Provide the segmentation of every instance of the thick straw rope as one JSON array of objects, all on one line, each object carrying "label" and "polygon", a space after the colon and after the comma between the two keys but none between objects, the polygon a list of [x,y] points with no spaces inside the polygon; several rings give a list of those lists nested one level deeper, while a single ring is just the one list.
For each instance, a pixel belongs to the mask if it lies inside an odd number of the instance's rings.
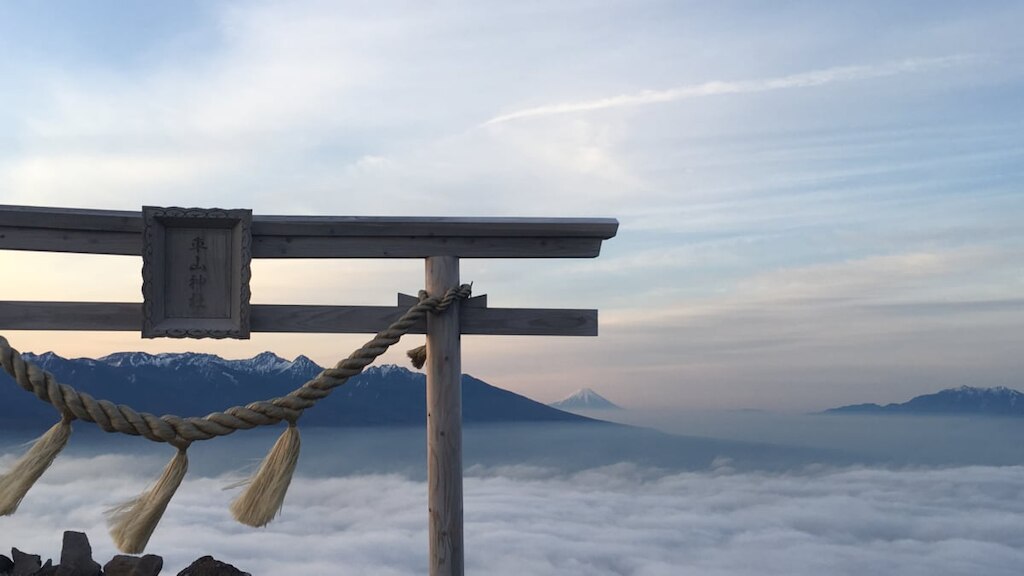
[{"label": "thick straw rope", "polygon": [[99,400],[68,385],[57,382],[54,376],[27,361],[0,335],[0,363],[21,387],[54,406],[65,419],[76,419],[95,423],[106,431],[141,436],[157,442],[165,442],[180,448],[187,447],[190,443],[230,434],[234,431],[275,424],[285,420],[294,423],[304,411],[358,374],[393,345],[427,314],[444,312],[455,300],[470,297],[471,285],[465,284],[449,290],[441,297],[431,297],[424,291],[419,292],[419,301],[397,320],[348,357],[285,396],[234,407],[202,417],[157,416],[104,400]]}]

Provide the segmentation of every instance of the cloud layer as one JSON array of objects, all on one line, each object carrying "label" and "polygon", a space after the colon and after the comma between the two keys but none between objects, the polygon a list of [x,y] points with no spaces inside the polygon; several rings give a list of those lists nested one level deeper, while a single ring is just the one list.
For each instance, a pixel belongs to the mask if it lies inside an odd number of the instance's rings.
[{"label": "cloud layer", "polygon": [[[467,572],[488,574],[552,576],[809,575],[909,574],[914,575],[1016,575],[1024,558],[1024,541],[1018,528],[1024,520],[1024,467],[972,467],[907,470],[814,468],[783,474],[734,472],[721,460],[706,472],[674,473],[621,464],[564,474],[550,469],[521,466],[469,469],[465,485]],[[148,548],[166,557],[167,573],[174,573],[200,554],[210,554],[257,574],[357,575],[362,574],[412,575],[422,573],[426,561],[425,484],[399,475],[360,475],[330,478],[296,477],[281,517],[265,529],[253,530],[233,523],[226,510],[231,494],[221,490],[230,477],[188,477]],[[102,522],[102,510],[140,491],[163,464],[156,459],[102,455],[90,458],[62,457],[12,517],[0,518],[0,547],[16,547],[56,558],[62,529],[87,530],[99,559],[114,554]]]}]

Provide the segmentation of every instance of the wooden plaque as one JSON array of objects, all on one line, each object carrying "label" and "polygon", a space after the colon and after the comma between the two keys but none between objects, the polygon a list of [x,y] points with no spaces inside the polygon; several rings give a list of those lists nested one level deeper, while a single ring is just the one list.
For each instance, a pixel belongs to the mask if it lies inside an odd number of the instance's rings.
[{"label": "wooden plaque", "polygon": [[143,318],[142,337],[205,338],[231,338],[248,339],[250,335],[251,210],[143,207]]}]

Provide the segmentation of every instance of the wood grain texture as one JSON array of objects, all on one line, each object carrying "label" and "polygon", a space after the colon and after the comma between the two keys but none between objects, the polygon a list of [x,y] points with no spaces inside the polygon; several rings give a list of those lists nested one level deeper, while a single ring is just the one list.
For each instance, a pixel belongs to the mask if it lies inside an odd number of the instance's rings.
[{"label": "wood grain texture", "polygon": [[[252,220],[253,258],[423,258],[438,255],[478,258],[588,258],[599,256],[602,241],[615,236],[619,224],[615,219],[592,218],[419,218],[320,216],[254,216]],[[131,255],[141,255],[142,216],[139,212],[52,208],[0,205],[0,249]]]},{"label": "wood grain texture", "polygon": [[362,217],[340,216],[261,216],[254,218],[254,229],[256,234],[270,236],[411,236],[470,237],[534,237],[541,236],[564,237],[589,237],[607,239],[615,235],[618,224],[616,220],[604,218],[512,218],[426,217]]},{"label": "wood grain texture", "polygon": [[140,256],[142,252],[141,232],[127,232],[40,228],[0,225],[0,249],[75,253]]},{"label": "wood grain texture", "polygon": [[52,302],[22,301],[0,301],[0,329],[9,330],[68,330],[91,331],[140,331],[142,327],[142,303]]},{"label": "wood grain texture", "polygon": [[[139,331],[143,324],[141,303],[0,301],[0,330]],[[382,306],[255,305],[251,305],[250,332],[295,333],[346,333],[373,334],[385,328],[403,314],[410,304],[396,307]],[[556,309],[482,308],[475,297],[462,307],[460,318],[462,334],[476,335],[596,336],[598,332],[598,312],[594,310]],[[422,322],[409,331],[414,334],[426,334],[426,323]]]},{"label": "wood grain texture", "polygon": [[[401,308],[382,306],[327,306],[305,305],[253,305],[251,309],[252,313],[251,330],[255,332],[299,333],[375,333],[385,328],[400,317],[406,310]],[[422,334],[426,333],[426,323],[423,321],[411,329],[409,333]]]},{"label": "wood grain texture", "polygon": [[[462,418],[461,375],[461,349],[459,323],[460,306],[457,300],[444,314],[428,315],[426,344],[427,358],[425,369],[427,376],[426,398],[427,410],[429,543],[430,564],[429,575],[434,576],[463,576],[464,570],[463,522]],[[441,256],[426,259],[426,291],[433,295],[439,295],[459,285],[459,260],[453,257]]]},{"label": "wood grain texture", "polygon": [[598,238],[510,237],[364,236],[341,236],[337,237],[319,236],[264,236],[258,235],[253,237],[253,256],[257,258],[424,258],[437,255],[470,258],[592,258],[599,256],[602,240]]},{"label": "wood grain texture", "polygon": [[490,334],[495,335],[575,336],[598,336],[598,311],[582,309],[549,309],[499,308],[482,309],[464,308],[461,317],[461,329],[463,334],[474,335]]},{"label": "wood grain texture", "polygon": [[141,212],[133,211],[116,211],[84,209],[5,205],[0,205],[0,226],[19,226],[74,230],[95,230],[100,231],[141,233],[143,227]]}]

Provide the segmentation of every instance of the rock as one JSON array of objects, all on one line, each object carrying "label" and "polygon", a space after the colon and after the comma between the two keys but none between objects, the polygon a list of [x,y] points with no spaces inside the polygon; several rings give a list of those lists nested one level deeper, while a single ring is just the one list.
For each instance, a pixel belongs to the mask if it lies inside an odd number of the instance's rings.
[{"label": "rock", "polygon": [[71,531],[64,531],[63,544],[60,563],[56,572],[56,576],[100,576],[102,567],[92,559],[92,548],[85,533]]},{"label": "rock", "polygon": [[164,560],[155,554],[145,554],[145,555],[135,568],[135,571],[131,573],[131,576],[157,576],[164,567]]},{"label": "rock", "polygon": [[42,565],[40,556],[28,554],[22,552],[16,548],[12,548],[12,552],[13,564],[11,572],[11,576],[30,576],[39,570]]},{"label": "rock", "polygon": [[177,576],[251,576],[251,574],[239,570],[233,566],[216,560],[210,556],[205,556],[198,559],[189,566],[180,572]]},{"label": "rock", "polygon": [[7,576],[12,572],[14,564],[12,560],[4,555],[0,555],[0,576]]},{"label": "rock", "polygon": [[58,570],[58,567],[53,566],[52,561],[48,559],[46,563],[38,570],[31,575],[34,576],[55,576]]},{"label": "rock", "polygon": [[105,576],[130,576],[141,559],[140,557],[124,555],[116,555],[103,566],[103,572]]},{"label": "rock", "polygon": [[106,564],[103,568],[103,574],[106,576],[157,576],[163,568],[163,561],[162,557],[155,555],[147,555],[140,557],[121,555],[117,555]]},{"label": "rock", "polygon": [[161,572],[163,565],[163,561],[162,557],[155,555],[144,555],[130,576],[156,576]]}]

